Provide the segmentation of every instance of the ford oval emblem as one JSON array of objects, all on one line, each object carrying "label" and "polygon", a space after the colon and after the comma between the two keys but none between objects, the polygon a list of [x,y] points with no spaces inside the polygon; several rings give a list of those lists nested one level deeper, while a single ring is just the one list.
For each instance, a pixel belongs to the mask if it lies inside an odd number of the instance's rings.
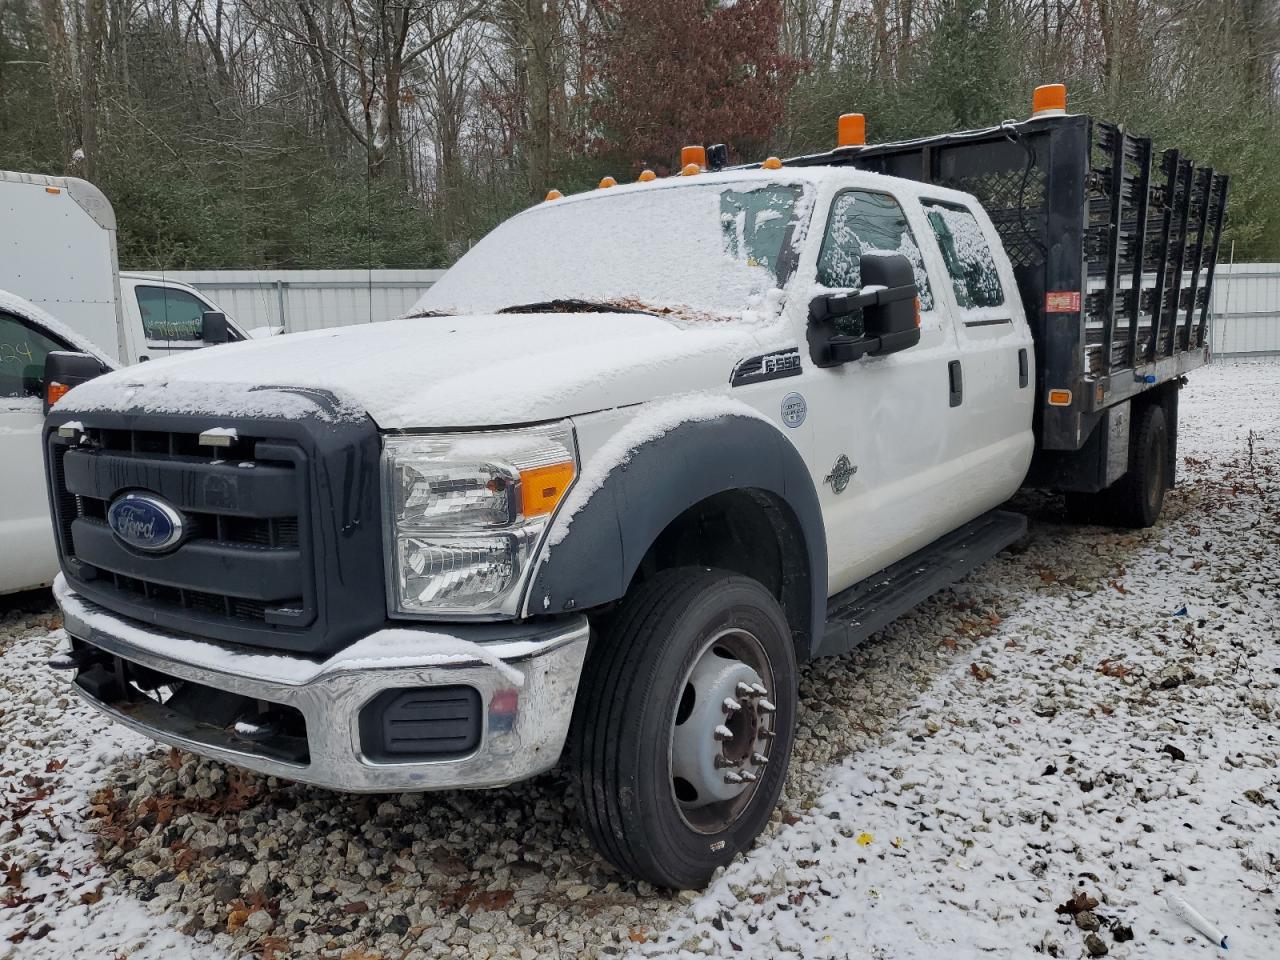
[{"label": "ford oval emblem", "polygon": [[139,550],[151,552],[161,551],[175,546],[182,538],[184,532],[183,519],[178,511],[160,498],[140,493],[127,493],[112,502],[107,512],[107,521],[117,538],[129,546]]}]

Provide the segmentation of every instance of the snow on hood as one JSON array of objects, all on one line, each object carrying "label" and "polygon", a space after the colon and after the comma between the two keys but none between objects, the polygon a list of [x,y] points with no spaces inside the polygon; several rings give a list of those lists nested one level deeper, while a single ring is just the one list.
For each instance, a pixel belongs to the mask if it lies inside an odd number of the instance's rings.
[{"label": "snow on hood", "polygon": [[727,385],[735,361],[779,344],[780,326],[737,321],[687,324],[640,314],[587,313],[426,317],[314,331],[205,349],[119,371],[77,387],[63,403],[68,410],[143,408],[155,412],[294,418],[321,410],[307,395],[326,390],[337,402],[327,408],[330,415],[357,416],[366,411],[381,429],[479,427],[549,420],[650,400],[654,397]]}]

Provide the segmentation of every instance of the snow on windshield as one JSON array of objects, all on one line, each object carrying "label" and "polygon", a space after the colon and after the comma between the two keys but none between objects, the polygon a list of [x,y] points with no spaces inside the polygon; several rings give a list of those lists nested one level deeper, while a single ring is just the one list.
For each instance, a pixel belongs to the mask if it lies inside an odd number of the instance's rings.
[{"label": "snow on windshield", "polygon": [[515,306],[570,299],[683,309],[698,313],[735,317],[760,304],[770,290],[784,286],[793,273],[810,207],[801,183],[719,182],[630,191],[600,192],[585,198],[543,203],[503,223],[479,242],[417,303],[411,312],[487,313]]}]

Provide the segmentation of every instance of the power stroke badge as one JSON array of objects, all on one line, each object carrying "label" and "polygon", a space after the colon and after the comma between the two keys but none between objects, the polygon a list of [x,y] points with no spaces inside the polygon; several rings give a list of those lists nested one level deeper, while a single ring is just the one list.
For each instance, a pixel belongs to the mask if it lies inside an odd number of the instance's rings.
[{"label": "power stroke badge", "polygon": [[856,465],[852,465],[847,455],[841,455],[834,464],[830,474],[823,481],[829,483],[836,494],[842,493],[847,487],[852,477],[856,474],[858,469]]}]

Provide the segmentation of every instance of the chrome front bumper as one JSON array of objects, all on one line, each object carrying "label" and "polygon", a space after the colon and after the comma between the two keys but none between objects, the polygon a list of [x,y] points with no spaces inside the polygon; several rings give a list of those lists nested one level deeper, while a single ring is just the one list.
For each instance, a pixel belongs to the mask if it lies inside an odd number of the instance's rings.
[{"label": "chrome front bumper", "polygon": [[[451,625],[447,628],[390,628],[377,631],[320,663],[298,657],[233,651],[199,639],[164,632],[118,616],[74,593],[60,574],[53,586],[69,635],[102,652],[181,680],[298,710],[305,720],[308,759],[302,764],[264,755],[253,743],[219,727],[191,720],[144,696],[126,704],[106,704],[75,683],[76,692],[99,711],[149,737],[187,751],[267,774],[342,791],[389,792],[502,786],[549,770],[559,758],[566,738],[590,631],[584,615],[538,627],[513,624]],[[359,712],[384,690],[466,684],[478,690],[483,713],[478,746],[466,756],[424,761],[402,762],[369,759],[361,748]]]}]

